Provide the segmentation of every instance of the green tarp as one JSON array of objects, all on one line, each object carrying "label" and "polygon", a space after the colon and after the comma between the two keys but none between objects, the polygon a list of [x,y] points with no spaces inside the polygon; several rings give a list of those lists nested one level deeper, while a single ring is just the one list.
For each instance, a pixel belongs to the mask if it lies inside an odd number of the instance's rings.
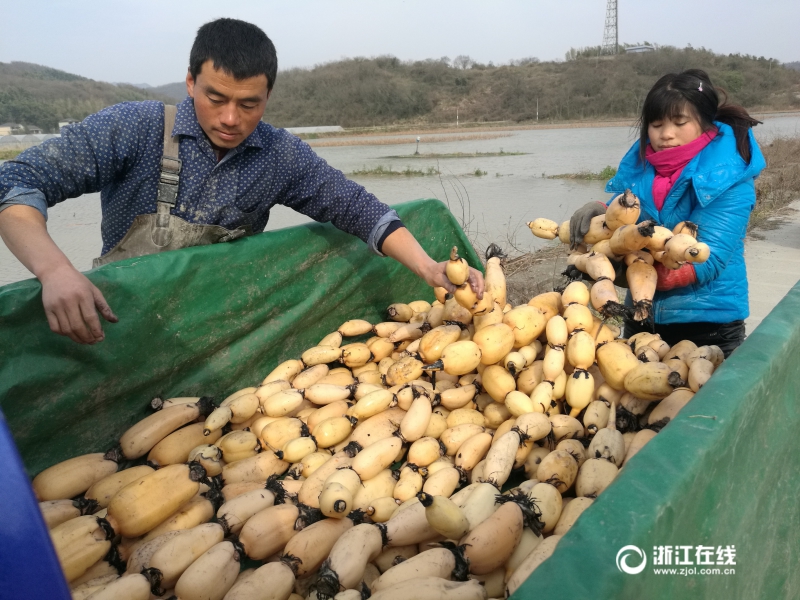
[{"label": "green tarp", "polygon": [[[152,397],[210,395],[220,400],[232,391],[257,384],[281,361],[298,356],[347,319],[360,318],[380,323],[390,303],[433,298],[432,289],[397,262],[371,254],[363,242],[328,225],[316,223],[257,235],[228,244],[200,247],[123,261],[91,271],[87,276],[101,291],[120,319],[119,324],[105,325],[106,341],[93,346],[82,346],[50,332],[41,305],[41,287],[36,279],[0,287],[0,404],[30,474],[69,457],[110,448],[126,428],[147,414],[146,405]],[[443,203],[428,199],[395,206],[406,225],[433,258],[446,261],[454,244],[473,266],[481,265],[458,223]]]},{"label": "green tarp", "polygon": [[[115,326],[106,325],[106,342],[88,348],[50,333],[42,312],[39,283],[30,280],[0,288],[0,403],[31,474],[69,456],[109,448],[125,428],[147,414],[146,405],[151,396],[214,395],[220,398],[242,387],[258,383],[278,362],[298,355],[348,318],[381,321],[390,302],[433,298],[426,284],[393,261],[372,256],[363,243],[328,226],[315,224],[262,234],[230,244],[191,249],[116,263],[89,273],[122,320]],[[800,285],[781,302],[676,419],[647,445],[566,535],[555,552],[516,593],[513,598],[682,599],[686,598],[763,599],[800,598],[800,510],[800,477],[793,460],[798,450],[800,370]],[[450,212],[438,201],[420,201],[396,207],[402,218],[434,259],[443,260],[455,244],[475,267],[480,264]],[[689,545],[695,574],[654,575],[654,549]],[[617,569],[617,552],[626,545],[636,545],[648,559],[640,574],[625,574]],[[694,553],[699,546],[715,549],[733,546],[735,565],[699,565]],[[700,575],[700,568],[736,569],[733,575]],[[638,557],[632,555],[627,564],[638,565]]]},{"label": "green tarp", "polygon": [[[596,500],[559,544],[555,552],[513,595],[514,600],[541,598],[654,599],[679,599],[764,600],[800,598],[800,471],[794,462],[800,448],[800,291],[799,283],[729,358],[678,416],[623,468],[616,481]],[[628,544],[638,547],[648,560],[642,573],[628,575],[617,568],[617,553]],[[626,564],[636,568],[642,561],[633,549]],[[663,547],[670,546],[671,564],[663,564]],[[677,569],[675,574],[655,574],[654,569]],[[702,574],[700,569],[720,569],[720,574]],[[723,555],[719,565],[717,551],[721,546]],[[725,569],[734,569],[736,574],[724,574]],[[733,553],[733,564],[725,564]]]}]

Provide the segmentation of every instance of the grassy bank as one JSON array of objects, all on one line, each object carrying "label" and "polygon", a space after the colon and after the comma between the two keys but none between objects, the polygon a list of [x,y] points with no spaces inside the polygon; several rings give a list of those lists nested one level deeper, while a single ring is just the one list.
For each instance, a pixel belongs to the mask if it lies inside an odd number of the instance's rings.
[{"label": "grassy bank", "polygon": [[384,167],[383,165],[379,165],[369,169],[365,165],[362,169],[353,171],[348,175],[355,176],[399,177],[413,177],[436,176],[441,174],[435,167],[429,167],[425,170],[415,169],[408,167],[401,171],[397,171],[393,170],[392,166]]},{"label": "grassy bank", "polygon": [[800,136],[792,137],[776,138],[770,143],[762,146],[762,150],[767,162],[767,167],[756,181],[756,205],[752,213],[748,227],[748,231],[760,228],[772,227],[780,221],[776,219],[789,203],[800,198]]},{"label": "grassy bank", "polygon": [[554,179],[586,180],[607,180],[615,176],[617,171],[615,167],[607,166],[599,172],[582,171],[577,173],[553,175],[547,176],[547,178]]},{"label": "grassy bank", "polygon": [[[413,169],[408,166],[403,171],[396,171],[390,166],[386,167],[382,165],[377,166],[369,169],[365,166],[361,169],[352,172],[348,175],[355,176],[402,177],[414,177],[441,176],[441,172],[436,167],[429,167],[423,170],[417,169]],[[461,177],[482,177],[488,175],[487,171],[476,168],[474,171],[461,175]]]},{"label": "grassy bank", "polygon": [[18,156],[23,150],[17,149],[0,149],[0,160],[9,160],[14,158]]}]

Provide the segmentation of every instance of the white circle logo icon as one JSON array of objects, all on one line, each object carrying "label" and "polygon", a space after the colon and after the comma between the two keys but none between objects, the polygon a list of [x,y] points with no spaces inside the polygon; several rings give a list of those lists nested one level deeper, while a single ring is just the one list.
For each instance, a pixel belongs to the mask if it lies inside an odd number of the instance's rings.
[{"label": "white circle logo icon", "polygon": [[[629,574],[636,574],[640,573],[645,569],[647,560],[644,551],[634,545],[628,545],[621,548],[618,552],[616,558],[616,564],[618,569],[623,572]],[[638,556],[641,560],[640,564],[633,566],[627,564],[627,560],[634,554]]]}]

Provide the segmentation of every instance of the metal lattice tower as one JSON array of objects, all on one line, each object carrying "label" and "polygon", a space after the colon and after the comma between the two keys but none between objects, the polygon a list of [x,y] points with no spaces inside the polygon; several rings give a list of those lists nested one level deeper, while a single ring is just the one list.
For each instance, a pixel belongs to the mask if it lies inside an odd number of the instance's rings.
[{"label": "metal lattice tower", "polygon": [[607,0],[607,4],[605,24],[604,34],[601,54],[617,54],[618,50],[618,23],[617,0]]}]

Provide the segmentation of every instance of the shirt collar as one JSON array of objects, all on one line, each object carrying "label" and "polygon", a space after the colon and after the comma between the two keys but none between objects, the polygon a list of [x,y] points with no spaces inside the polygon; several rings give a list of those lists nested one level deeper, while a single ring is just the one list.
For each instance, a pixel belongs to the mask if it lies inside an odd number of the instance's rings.
[{"label": "shirt collar", "polygon": [[[196,139],[207,139],[197,119],[192,98],[188,97],[177,105],[177,113],[172,135],[184,135],[192,137]],[[235,150],[241,148],[250,147],[263,148],[264,146],[258,126],[255,131],[248,136]]]}]

